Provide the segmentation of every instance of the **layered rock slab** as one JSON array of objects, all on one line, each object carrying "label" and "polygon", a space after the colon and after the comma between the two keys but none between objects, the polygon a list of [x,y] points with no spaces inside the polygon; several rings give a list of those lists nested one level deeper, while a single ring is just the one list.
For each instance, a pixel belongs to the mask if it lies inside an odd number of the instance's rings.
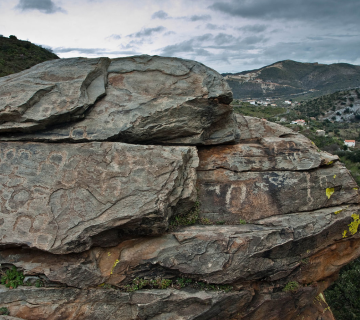
[{"label": "layered rock slab", "polygon": [[133,57],[113,59],[107,71],[107,79],[106,96],[97,102],[87,114],[84,120],[28,135],[7,135],[0,138],[4,140],[73,141],[100,141],[109,140],[133,143],[159,143],[197,145],[219,144],[234,141],[239,134],[230,104],[232,100],[232,93],[226,81],[215,71],[197,62],[183,59],[152,56],[136,56]]},{"label": "layered rock slab", "polygon": [[[124,241],[117,246],[109,248],[93,248],[85,253],[62,255],[56,255],[24,249],[9,249],[0,251],[0,263],[14,265],[23,270],[25,275],[44,275],[51,281],[81,288],[86,288],[106,283],[119,286],[129,283],[135,277],[153,278],[158,277],[186,277],[217,284],[237,284],[261,281],[273,281],[284,280],[301,266],[303,260],[313,257],[318,252],[339,243],[354,241],[358,242],[359,234],[350,232],[349,226],[354,220],[352,215],[360,212],[358,205],[329,208],[308,212],[289,214],[284,217],[276,216],[260,220],[255,224],[235,226],[192,226],[154,238],[136,238]],[[353,254],[346,254],[340,264],[336,262],[339,258],[334,254],[326,259],[330,266],[329,271],[322,273],[312,269],[319,269],[318,258],[314,258],[314,264],[309,265],[310,269],[301,275],[302,283],[309,283],[321,280],[336,272],[346,263],[360,254],[360,250],[354,250]],[[343,240],[344,231],[346,231],[347,238]],[[322,257],[329,255],[325,254],[318,254]]]},{"label": "layered rock slab", "polygon": [[251,300],[251,292],[245,291],[228,293],[220,292],[198,292],[186,290],[176,290],[172,289],[162,290],[140,291],[132,293],[126,293],[114,290],[82,290],[71,288],[64,288],[60,289],[50,288],[39,289],[35,288],[20,288],[9,291],[0,286],[0,301],[10,309],[10,314],[24,319],[35,320],[65,319],[70,320],[98,320],[102,319],[113,320],[133,320],[144,319],[159,320],[182,319],[186,320],[225,319],[230,319]]},{"label": "layered rock slab", "polygon": [[107,69],[110,63],[109,58],[98,58],[94,59],[78,58],[52,60],[37,65],[29,69],[19,73],[0,78],[0,133],[7,132],[32,132],[36,130],[43,129],[54,123],[58,124],[69,121],[78,119],[83,117],[85,112],[97,99],[105,94],[105,88],[107,80]]},{"label": "layered rock slab", "polygon": [[168,226],[168,219],[179,210],[187,210],[191,208],[196,198],[195,184],[196,176],[195,169],[198,163],[196,148],[190,147],[172,147],[132,145],[119,143],[98,142],[79,144],[54,144],[11,142],[7,143],[3,142],[0,146],[0,242],[2,246],[25,246],[55,253],[81,252],[89,248],[95,241],[109,245],[109,230],[120,228],[136,233],[155,234],[163,232]]},{"label": "layered rock slab", "polygon": [[[198,174],[199,199],[201,203],[201,218],[213,221],[221,221],[231,224],[237,224],[240,220],[250,222],[267,217],[303,211],[307,211],[349,203],[359,203],[360,199],[358,187],[348,170],[338,161],[338,157],[321,151],[307,138],[279,125],[255,118],[249,117],[237,116],[241,138],[240,143],[234,145],[218,146],[200,148],[199,153],[200,160]],[[259,130],[254,130],[257,123]]]}]

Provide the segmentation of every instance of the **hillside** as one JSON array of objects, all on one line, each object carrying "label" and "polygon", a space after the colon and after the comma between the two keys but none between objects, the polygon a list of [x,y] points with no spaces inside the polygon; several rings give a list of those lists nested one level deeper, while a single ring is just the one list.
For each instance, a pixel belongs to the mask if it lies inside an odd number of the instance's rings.
[{"label": "hillside", "polygon": [[328,65],[315,63],[303,63],[290,60],[284,60],[259,69],[232,74],[223,74],[230,86],[236,99],[244,99],[268,97],[295,97],[300,95],[305,99],[332,93],[336,91],[343,90],[360,86],[360,66],[342,63]]},{"label": "hillside", "polygon": [[8,38],[0,36],[0,77],[19,72],[29,68],[39,63],[49,60],[55,59],[59,59],[58,56],[47,49],[27,41],[18,40],[15,36],[11,36]]}]

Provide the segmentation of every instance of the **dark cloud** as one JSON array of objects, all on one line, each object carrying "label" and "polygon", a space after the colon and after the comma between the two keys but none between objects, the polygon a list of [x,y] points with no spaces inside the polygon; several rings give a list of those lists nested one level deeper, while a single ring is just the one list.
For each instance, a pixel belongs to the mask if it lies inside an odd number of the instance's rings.
[{"label": "dark cloud", "polygon": [[163,10],[159,10],[161,11],[158,11],[154,13],[153,14],[151,17],[153,19],[160,19],[164,20],[169,18],[169,15],[165,12]]},{"label": "dark cloud", "polygon": [[166,30],[166,28],[162,26],[157,26],[159,27],[151,28],[144,28],[140,31],[139,32],[128,35],[128,37],[133,37],[137,38],[148,37],[156,33],[158,33],[162,32]]},{"label": "dark cloud", "polygon": [[58,12],[66,13],[66,11],[60,7],[55,5],[55,3],[51,0],[20,0],[16,8],[22,11],[34,10],[38,10],[43,13],[48,14],[52,14]]},{"label": "dark cloud", "polygon": [[255,33],[260,33],[266,30],[267,28],[267,26],[263,24],[257,24],[253,25],[247,25],[242,27],[236,28],[234,29],[241,31]]},{"label": "dark cloud", "polygon": [[186,20],[191,21],[204,21],[211,20],[211,16],[209,15],[193,15],[189,17],[184,17]]},{"label": "dark cloud", "polygon": [[336,22],[335,19],[341,19],[348,22],[357,17],[356,22],[358,19],[358,14],[360,11],[360,1],[356,0],[299,0],[295,1],[283,0],[231,0],[226,2],[222,1],[217,1],[208,8],[234,16],[237,16],[245,18],[278,19],[311,20],[315,22],[326,19],[330,22]]}]

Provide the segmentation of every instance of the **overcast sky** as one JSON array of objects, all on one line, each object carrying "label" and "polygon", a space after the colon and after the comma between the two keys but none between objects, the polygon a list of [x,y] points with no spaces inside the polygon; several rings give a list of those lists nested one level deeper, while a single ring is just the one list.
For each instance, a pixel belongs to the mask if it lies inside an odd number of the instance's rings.
[{"label": "overcast sky", "polygon": [[19,39],[26,40],[49,47],[62,58],[79,56],[88,57],[106,56],[115,57],[143,54],[180,57],[199,61],[220,72],[236,72],[258,68],[282,60],[288,59],[304,62],[334,63],[343,62],[360,65],[360,0],[128,0],[0,0],[0,32],[3,36],[16,35]]}]

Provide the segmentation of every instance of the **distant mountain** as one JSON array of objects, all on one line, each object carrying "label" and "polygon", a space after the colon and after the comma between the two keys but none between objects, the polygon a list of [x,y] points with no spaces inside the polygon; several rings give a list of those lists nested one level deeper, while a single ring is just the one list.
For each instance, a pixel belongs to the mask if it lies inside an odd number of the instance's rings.
[{"label": "distant mountain", "polygon": [[290,60],[284,60],[259,69],[232,74],[227,73],[223,75],[231,87],[236,99],[243,99],[269,97],[282,97],[291,98],[291,96],[303,95],[305,99],[332,93],[336,91],[343,90],[360,86],[360,66],[343,63],[331,64],[330,65],[314,63],[303,63]]},{"label": "distant mountain", "polygon": [[31,43],[32,42],[19,40],[15,36],[11,36],[8,38],[0,36],[0,77],[19,72],[29,68],[39,63],[49,60],[55,59],[59,59],[59,57],[48,49],[42,47]]}]

